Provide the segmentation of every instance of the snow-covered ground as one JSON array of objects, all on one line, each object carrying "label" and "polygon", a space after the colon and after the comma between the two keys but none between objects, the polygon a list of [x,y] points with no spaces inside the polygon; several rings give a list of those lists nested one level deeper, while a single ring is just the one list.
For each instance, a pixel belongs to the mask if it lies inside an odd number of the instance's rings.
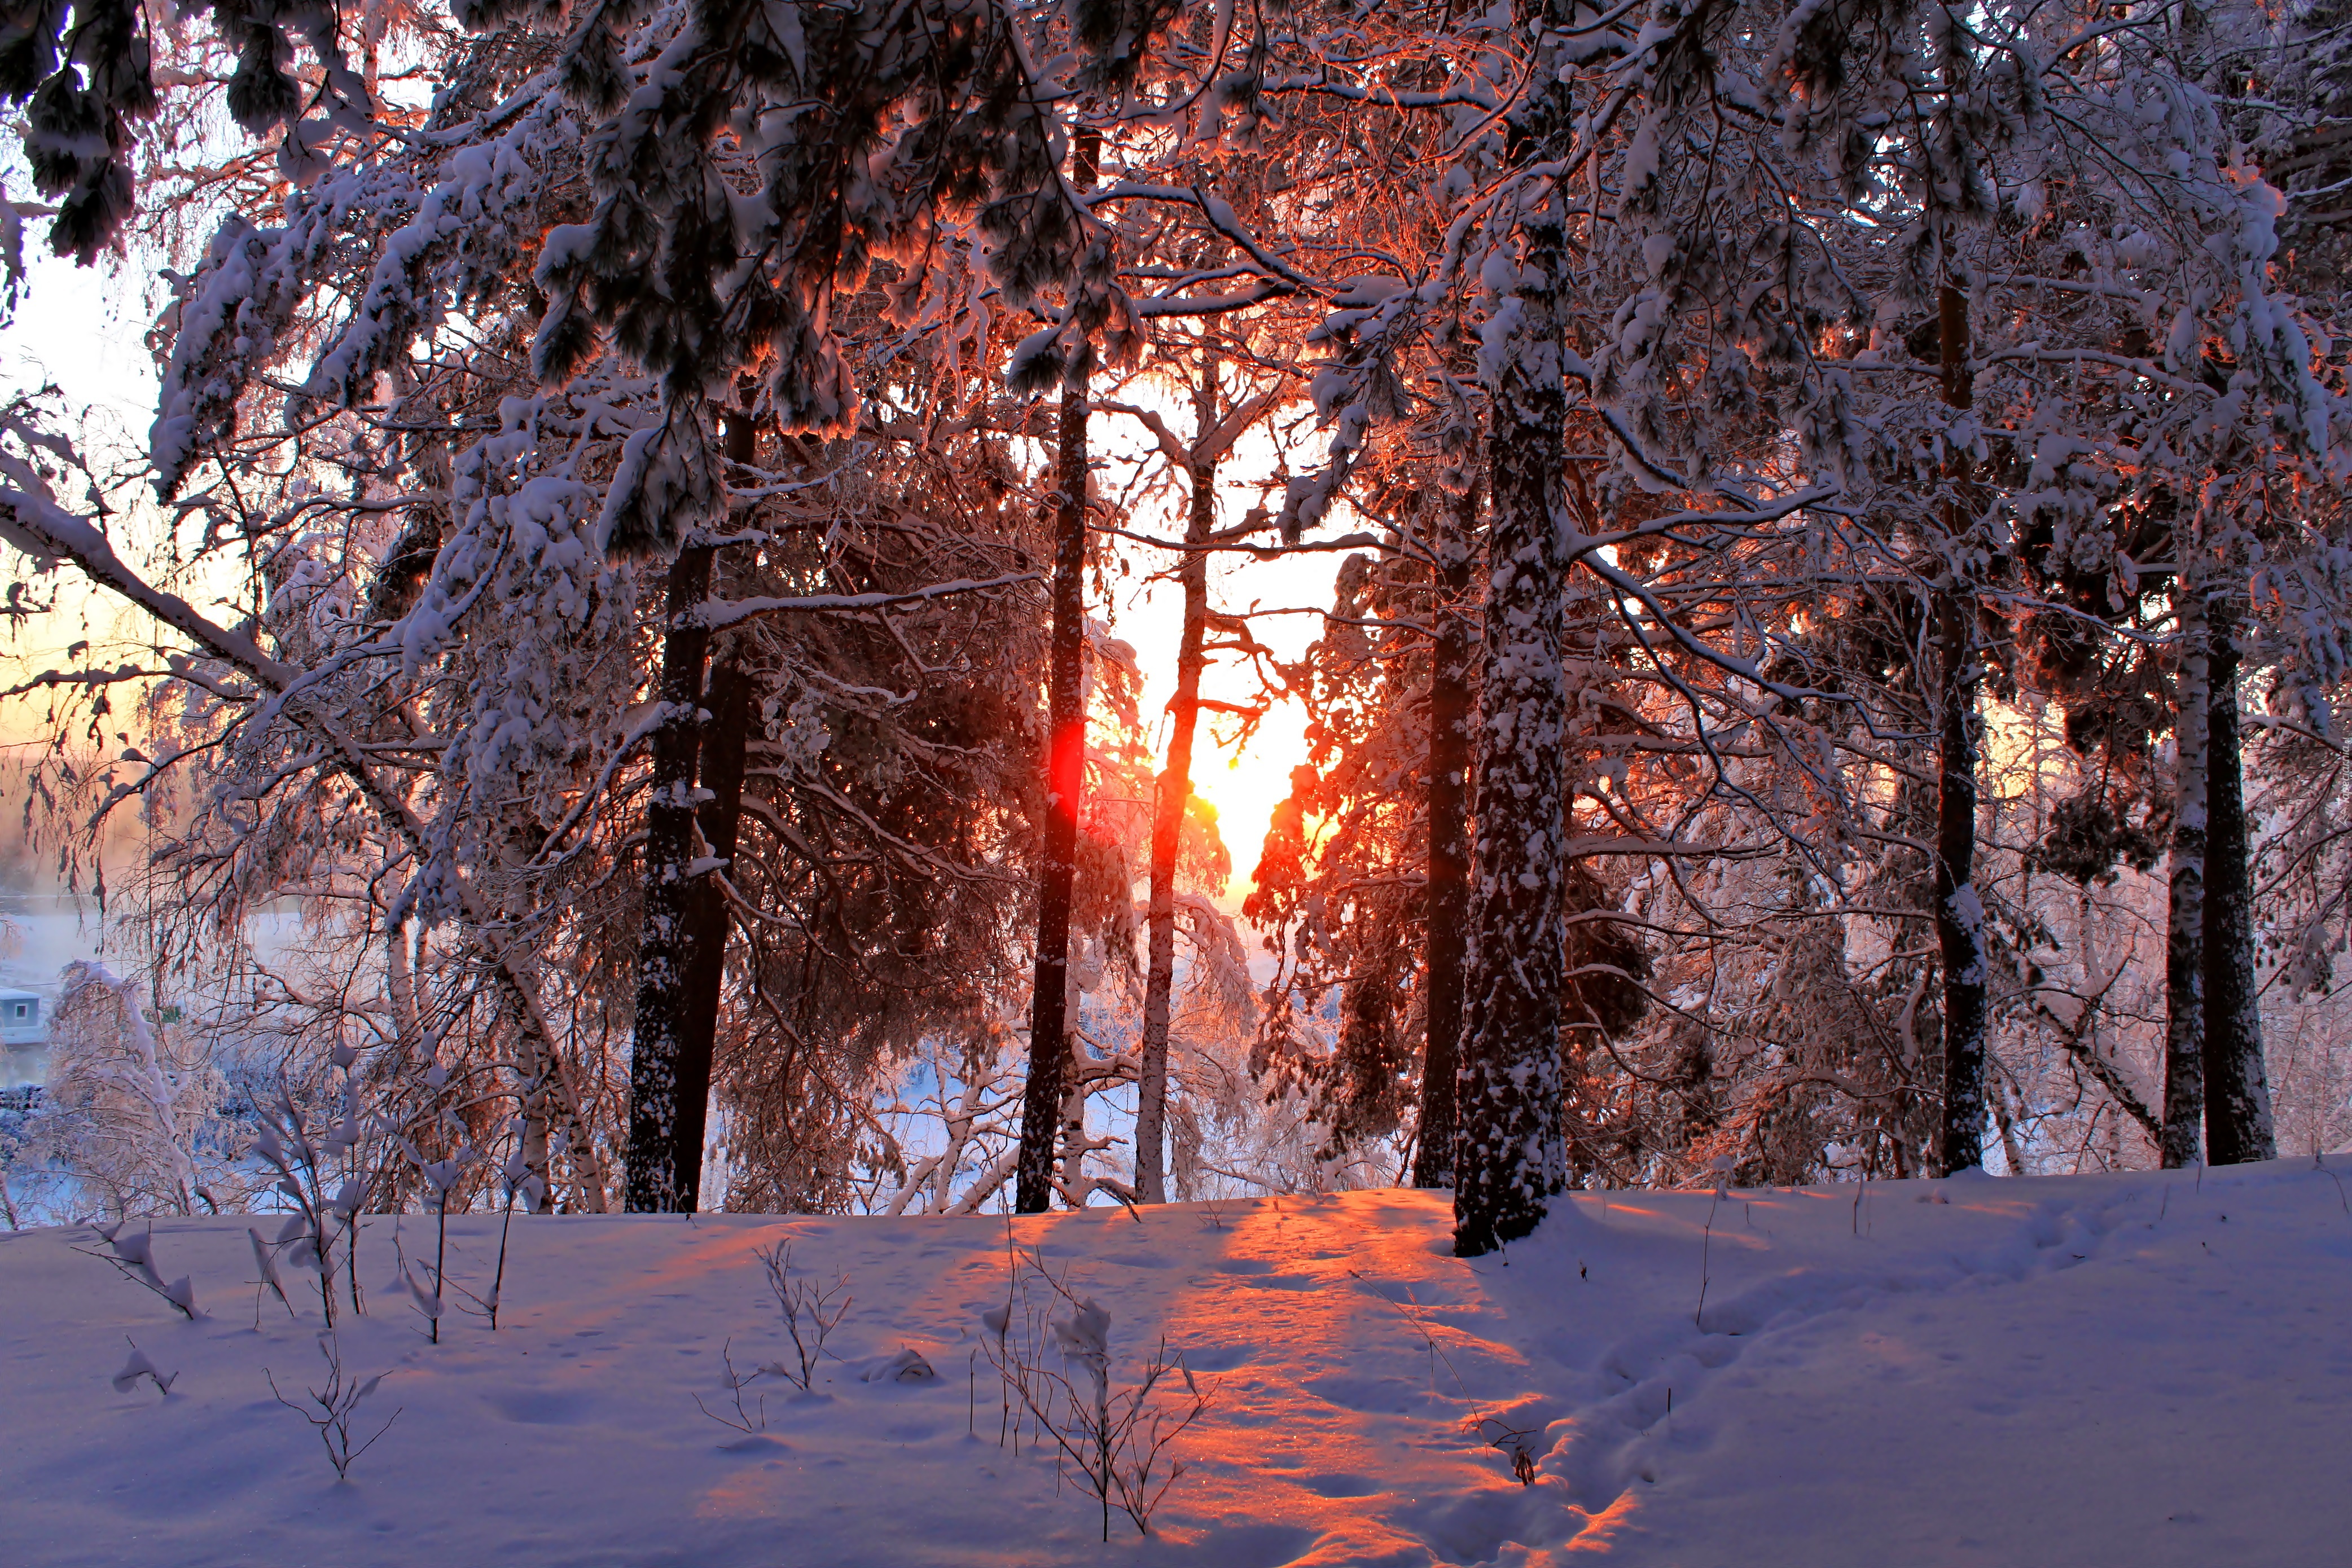
[{"label": "snow-covered ground", "polygon": [[[1212,1397],[1149,1541],[1118,1515],[1107,1547],[1095,1508],[1027,1437],[1018,1457],[1000,1445],[1000,1382],[977,1352],[1008,1281],[1003,1219],[562,1218],[517,1222],[499,1329],[453,1315],[436,1347],[394,1274],[388,1220],[361,1244],[371,1312],[340,1333],[347,1371],[388,1374],[360,1418],[400,1417],[338,1486],[310,1428],[270,1396],[320,1373],[314,1292],[299,1324],[271,1301],[256,1323],[253,1253],[241,1219],[158,1223],[153,1246],[163,1276],[193,1275],[203,1318],[190,1323],[55,1230],[0,1237],[0,1563],[49,1564],[787,1565],[1178,1563],[1254,1568],[1285,1564],[1563,1563],[1586,1554],[1643,1564],[2108,1564],[2305,1568],[2352,1560],[2352,1214],[2336,1174],[2308,1158],[2221,1172],[1578,1197],[1505,1260],[1453,1259],[1442,1198],[1393,1191],[1022,1219],[1010,1232],[1108,1310],[1116,1384],[1164,1333]],[[854,1300],[813,1398],[766,1379],[765,1433],[725,1428],[696,1407],[730,1411],[720,1352],[746,1368],[789,1349],[754,1252],[783,1236],[817,1276],[847,1273]],[[452,1282],[487,1285],[495,1224],[453,1223]],[[116,1393],[129,1337],[175,1383]],[[922,1354],[935,1379],[864,1381],[904,1345]],[[1523,1487],[1495,1437],[1523,1431],[1536,1477]],[[404,1222],[412,1260],[427,1231]]]}]

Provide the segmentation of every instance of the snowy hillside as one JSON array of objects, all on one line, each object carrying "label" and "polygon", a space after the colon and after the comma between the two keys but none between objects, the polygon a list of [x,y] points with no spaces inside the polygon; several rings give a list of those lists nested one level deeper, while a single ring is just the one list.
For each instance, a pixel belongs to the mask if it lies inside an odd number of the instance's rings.
[{"label": "snowy hillside", "polygon": [[[451,1311],[436,1347],[394,1274],[389,1229],[369,1231],[359,1257],[370,1312],[339,1333],[348,1375],[390,1374],[357,1414],[355,1438],[400,1416],[339,1486],[312,1431],[270,1393],[320,1385],[314,1275],[288,1276],[302,1322],[257,1293],[244,1221],[159,1223],[152,1247],[162,1274],[194,1277],[196,1322],[74,1249],[89,1232],[34,1231],[0,1239],[0,1559],[14,1568],[83,1563],[885,1565],[1181,1562],[1242,1568],[1290,1564],[1556,1563],[1577,1552],[1638,1564],[2314,1564],[2342,1561],[2352,1535],[2352,1211],[2335,1174],[2307,1159],[2232,1171],[1701,1194],[1582,1195],[1503,1260],[1455,1260],[1440,1197],[1393,1191],[1022,1219],[1011,1235],[1106,1311],[1115,1392],[1164,1333],[1210,1398],[1148,1541],[1117,1511],[1105,1546],[1097,1506],[1040,1450],[1033,1426],[1012,1453],[983,1314],[1008,1296],[1003,1219],[551,1218],[516,1223],[499,1329]],[[850,1303],[808,1397],[771,1374],[744,1389],[746,1432],[704,1416],[736,1417],[724,1371],[792,1361],[758,1249],[793,1239],[793,1281],[849,1276]],[[453,1229],[449,1279],[485,1291],[496,1257],[495,1224],[473,1218]],[[173,1385],[115,1391],[131,1338]],[[413,1218],[403,1234],[412,1261],[431,1239]],[[1513,1479],[1514,1446],[1534,1461],[1531,1486]]]}]

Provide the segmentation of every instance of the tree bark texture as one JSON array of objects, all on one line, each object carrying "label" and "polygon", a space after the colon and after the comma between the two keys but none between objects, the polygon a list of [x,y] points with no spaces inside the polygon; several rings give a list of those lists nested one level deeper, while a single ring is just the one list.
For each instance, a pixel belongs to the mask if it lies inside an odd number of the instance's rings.
[{"label": "tree bark texture", "polygon": [[1138,1107],[1135,1135],[1136,1189],[1142,1203],[1165,1203],[1164,1136],[1176,934],[1174,890],[1185,812],[1192,791],[1192,758],[1197,726],[1208,607],[1208,542],[1215,522],[1215,458],[1208,453],[1216,430],[1218,361],[1214,345],[1204,339],[1201,376],[1195,393],[1194,443],[1186,542],[1191,547],[1179,570],[1182,613],[1167,763],[1159,781],[1150,851],[1146,987],[1139,1055]]},{"label": "tree bark texture", "polygon": [[1535,189],[1543,207],[1521,209],[1526,247],[1513,332],[1488,366],[1490,407],[1488,575],[1483,614],[1482,673],[1466,983],[1468,1017],[1458,1070],[1454,1203],[1456,1254],[1479,1256],[1534,1230],[1565,1182],[1564,1073],[1559,1038],[1565,960],[1561,904],[1564,874],[1566,691],[1561,658],[1567,552],[1563,481],[1565,405],[1558,292],[1568,266],[1559,191],[1548,181]]},{"label": "tree bark texture", "polygon": [[[1937,1174],[1980,1167],[1988,1110],[1986,1089],[1987,972],[1981,899],[1972,882],[1978,810],[1974,594],[1963,591],[1961,569],[1955,562],[1935,598],[1934,612],[1940,679],[1937,691],[1939,778],[1934,896],[1943,987],[1943,1113]],[[1972,402],[1966,296],[1948,282],[1939,292],[1939,353],[1945,402],[1965,410]],[[1958,495],[1945,507],[1945,534],[1952,549],[1961,551],[1969,520],[1966,500]],[[1954,455],[1951,477],[1963,491],[1969,477],[1967,457]]]},{"label": "tree bark texture", "polygon": [[1475,641],[1467,598],[1475,565],[1477,491],[1474,486],[1444,515],[1449,525],[1433,543],[1438,560],[1429,710],[1425,1021],[1426,1039],[1412,1183],[1420,1188],[1451,1187],[1454,1180],[1458,1123],[1456,1097],[1470,908],[1468,814],[1473,713],[1471,667]]},{"label": "tree bark texture", "polygon": [[690,873],[696,854],[696,780],[700,737],[699,714],[709,634],[697,612],[708,598],[714,550],[708,543],[693,543],[681,549],[667,572],[666,629],[658,695],[664,710],[651,738],[652,776],[646,816],[642,915],[632,1066],[625,1206],[629,1212],[689,1212],[701,1165],[698,1137],[690,1157],[680,1157],[688,1122],[700,1127],[710,1071],[707,1053],[698,1063],[688,1059],[688,944],[696,887]]},{"label": "tree bark texture", "polygon": [[2210,612],[2208,841],[2203,933],[2205,1128],[2208,1160],[2217,1166],[2276,1158],[2275,1134],[2267,1081],[2255,969],[2250,837],[2244,800],[2238,695],[2238,603],[2231,595],[2216,595]]},{"label": "tree bark texture", "polygon": [[1076,860],[1076,847],[1084,779],[1085,716],[1083,705],[1084,574],[1087,537],[1087,404],[1084,386],[1066,387],[1060,406],[1054,528],[1055,539],[1048,698],[1047,811],[1040,883],[1028,1071],[1024,1086],[1014,1205],[1020,1213],[1043,1213],[1050,1205],[1069,1056],[1067,989],[1069,932]]},{"label": "tree bark texture", "polygon": [[[2209,831],[2210,664],[2204,584],[2193,559],[2184,560],[2175,586],[2179,654],[2176,683],[2175,737],[2177,752],[2175,816],[2169,858],[2164,1114],[2159,1153],[2163,1168],[2179,1168],[2198,1162],[2204,1104],[2205,995],[2204,990],[2205,877]],[[2196,547],[2184,538],[2178,549],[2187,558]]]}]

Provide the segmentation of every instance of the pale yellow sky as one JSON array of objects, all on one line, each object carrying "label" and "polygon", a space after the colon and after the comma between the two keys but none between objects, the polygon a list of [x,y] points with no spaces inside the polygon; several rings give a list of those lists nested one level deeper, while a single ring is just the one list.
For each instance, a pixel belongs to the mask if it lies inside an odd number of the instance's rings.
[{"label": "pale yellow sky", "polygon": [[[146,278],[103,266],[80,269],[47,253],[37,226],[29,225],[26,248],[31,280],[15,319],[0,327],[0,398],[54,385],[63,393],[68,429],[104,470],[106,451],[142,442],[152,412],[156,377],[143,338],[152,307],[140,296]],[[38,578],[15,551],[0,550],[0,584],[21,577],[45,600],[55,594],[56,612],[0,631],[0,686],[14,685],[30,674],[65,664],[68,645],[85,640],[93,643],[86,662],[113,664],[132,656],[148,626],[111,601],[89,592],[78,574],[67,567]],[[0,740],[21,740],[38,714],[14,701],[0,705]],[[84,423],[96,439],[83,441]]]}]

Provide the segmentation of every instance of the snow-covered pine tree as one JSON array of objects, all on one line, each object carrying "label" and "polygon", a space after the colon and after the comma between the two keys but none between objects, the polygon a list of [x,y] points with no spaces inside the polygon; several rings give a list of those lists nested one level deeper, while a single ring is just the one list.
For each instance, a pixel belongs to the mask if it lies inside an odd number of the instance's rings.
[{"label": "snow-covered pine tree", "polygon": [[1565,291],[1572,287],[1568,234],[1570,190],[1556,170],[1576,146],[1575,56],[1562,35],[1573,14],[1568,6],[1528,4],[1517,16],[1524,50],[1538,84],[1508,116],[1507,232],[1487,266],[1496,297],[1478,367],[1486,396],[1488,520],[1466,984],[1466,1015],[1457,1071],[1454,1193],[1456,1252],[1475,1258],[1532,1232],[1566,1179],[1566,1088],[1559,1048],[1566,941],[1560,917],[1567,866],[1569,698],[1562,644],[1570,587],[1571,521],[1562,457],[1567,420]]}]

